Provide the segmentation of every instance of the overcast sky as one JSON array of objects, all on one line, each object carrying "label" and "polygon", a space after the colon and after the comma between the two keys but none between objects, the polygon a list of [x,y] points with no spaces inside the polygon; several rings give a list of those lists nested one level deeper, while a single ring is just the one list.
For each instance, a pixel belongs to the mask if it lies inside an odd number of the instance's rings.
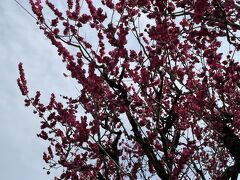
[{"label": "overcast sky", "polygon": [[[75,83],[69,79],[63,77],[62,73],[66,72],[64,64],[62,64],[61,59],[57,54],[56,50],[40,31],[32,18],[12,0],[0,0],[0,84],[0,147],[0,180],[52,180],[56,172],[55,170],[51,175],[47,175],[43,168],[45,164],[42,158],[42,154],[46,149],[47,144],[36,136],[39,131],[40,119],[33,114],[31,108],[24,107],[24,98],[22,97],[17,85],[16,80],[18,77],[18,63],[23,62],[30,93],[33,97],[36,90],[40,90],[42,94],[41,101],[48,102],[51,93],[55,92],[58,97],[61,94],[74,96],[78,93],[75,87]],[[28,0],[19,0],[29,10]],[[132,47],[136,47],[135,43],[131,43]],[[228,50],[227,45],[222,48]]]},{"label": "overcast sky", "polygon": [[[42,153],[46,148],[46,144],[35,135],[39,132],[40,120],[32,113],[32,109],[24,107],[23,99],[17,85],[16,80],[18,77],[18,62],[23,62],[30,93],[33,96],[38,89],[43,93],[43,101],[47,102],[51,93],[54,92],[57,94],[74,95],[78,93],[73,84],[70,80],[63,77],[62,73],[66,72],[64,66],[61,61],[61,58],[57,56],[56,50],[44,36],[35,23],[33,19],[12,0],[0,0],[0,60],[1,64],[0,69],[0,122],[0,180],[42,180],[53,179],[54,174],[50,175],[46,175],[46,171],[42,169],[45,164],[42,159]],[[29,9],[28,0],[18,0]]]},{"label": "overcast sky", "polygon": [[[24,100],[18,88],[16,81],[18,77],[18,63],[23,62],[28,85],[31,96],[34,96],[36,91],[40,90],[42,95],[41,100],[48,103],[51,92],[54,92],[58,98],[60,94],[76,96],[78,93],[75,81],[69,79],[64,77],[63,73],[68,73],[65,69],[65,65],[62,63],[61,58],[57,55],[57,51],[39,29],[32,17],[28,14],[13,0],[0,0],[0,59],[1,63],[0,70],[0,118],[1,122],[0,129],[0,180],[51,180],[58,171],[52,171],[51,175],[47,175],[43,168],[45,164],[42,158],[42,154],[47,148],[48,144],[36,136],[40,129],[40,119],[32,113],[33,109],[24,107]],[[18,0],[26,9],[31,10],[27,0]],[[92,31],[81,30],[87,37]],[[134,41],[128,47],[136,48]],[[94,38],[89,38],[90,42],[95,42]],[[57,1],[61,5],[63,2]]]}]

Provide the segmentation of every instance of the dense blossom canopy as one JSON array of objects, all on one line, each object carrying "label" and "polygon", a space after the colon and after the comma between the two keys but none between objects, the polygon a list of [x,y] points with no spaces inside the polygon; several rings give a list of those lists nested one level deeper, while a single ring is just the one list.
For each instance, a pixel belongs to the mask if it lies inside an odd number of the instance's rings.
[{"label": "dense blossom canopy", "polygon": [[38,136],[49,142],[48,150],[44,153],[43,158],[49,166],[48,170],[62,166],[63,170],[61,176],[55,179],[168,179],[236,179],[240,170],[240,67],[237,54],[240,50],[240,1],[236,0],[103,0],[66,0],[66,6],[60,8],[56,2],[52,1],[30,0],[31,7],[40,28],[55,47],[62,58],[69,73],[64,75],[78,80],[79,96],[75,97],[63,96],[63,102],[59,102],[52,93],[49,104],[42,104],[40,100],[41,93],[37,91],[35,97],[30,97],[28,90],[23,68],[21,62],[19,66],[20,76],[18,84],[22,93],[26,98],[26,106],[31,106],[35,108],[34,112],[42,118],[41,131]]}]

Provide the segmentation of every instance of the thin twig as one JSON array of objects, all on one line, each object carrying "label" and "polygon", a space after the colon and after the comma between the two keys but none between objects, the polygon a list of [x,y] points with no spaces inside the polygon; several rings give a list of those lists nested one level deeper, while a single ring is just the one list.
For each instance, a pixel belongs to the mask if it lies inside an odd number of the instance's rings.
[{"label": "thin twig", "polygon": [[37,21],[38,21],[37,18],[32,15],[23,5],[16,0],[14,0],[24,11],[28,13],[31,17]]}]

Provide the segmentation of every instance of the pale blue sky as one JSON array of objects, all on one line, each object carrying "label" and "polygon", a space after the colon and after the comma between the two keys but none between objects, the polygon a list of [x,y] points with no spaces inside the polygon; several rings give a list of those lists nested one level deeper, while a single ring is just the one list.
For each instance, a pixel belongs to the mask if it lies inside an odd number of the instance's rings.
[{"label": "pale blue sky", "polygon": [[[31,108],[24,107],[23,98],[17,86],[16,80],[18,77],[18,69],[17,65],[20,61],[23,62],[27,79],[32,97],[38,89],[43,93],[42,101],[47,102],[52,91],[57,93],[55,94],[75,95],[77,92],[72,81],[63,77],[62,73],[66,72],[60,57],[58,57],[55,49],[43,35],[43,34],[38,28],[33,19],[12,0],[0,0],[0,7],[0,83],[0,145],[0,180],[44,180],[53,179],[53,175],[48,176],[42,168],[45,164],[42,159],[42,153],[46,148],[46,144],[35,135],[39,132],[40,119],[33,114]],[[18,0],[29,9],[28,0]]]}]

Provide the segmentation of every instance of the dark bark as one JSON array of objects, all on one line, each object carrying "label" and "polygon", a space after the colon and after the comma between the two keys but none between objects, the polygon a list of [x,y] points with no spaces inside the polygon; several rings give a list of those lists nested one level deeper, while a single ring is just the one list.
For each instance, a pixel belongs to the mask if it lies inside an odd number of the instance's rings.
[{"label": "dark bark", "polygon": [[225,148],[227,148],[231,156],[234,158],[235,162],[233,166],[228,167],[222,175],[222,177],[221,175],[222,180],[227,180],[231,179],[233,180],[237,180],[238,175],[240,172],[240,141],[239,137],[235,134],[234,134],[233,130],[231,130],[225,123],[223,130],[223,135],[222,139],[224,143]]},{"label": "dark bark", "polygon": [[98,171],[98,175],[97,180],[106,180],[103,175],[99,172]]},{"label": "dark bark", "polygon": [[[163,165],[160,164],[152,148],[147,139],[143,138],[140,132],[139,133],[138,125],[136,122],[136,121],[131,114],[130,111],[127,111],[126,114],[131,125],[133,133],[134,133],[134,138],[140,145],[144,152],[144,153],[148,158],[151,164],[152,162],[154,169],[155,169],[157,174],[160,178],[164,180],[168,180],[169,179],[169,175],[166,171]],[[128,108],[131,103],[128,99],[127,91],[124,88],[120,83],[116,83],[115,81],[108,78],[107,74],[103,73],[103,76],[108,84],[111,88],[119,91],[119,96],[121,96],[124,101],[126,106],[127,106]]]}]

